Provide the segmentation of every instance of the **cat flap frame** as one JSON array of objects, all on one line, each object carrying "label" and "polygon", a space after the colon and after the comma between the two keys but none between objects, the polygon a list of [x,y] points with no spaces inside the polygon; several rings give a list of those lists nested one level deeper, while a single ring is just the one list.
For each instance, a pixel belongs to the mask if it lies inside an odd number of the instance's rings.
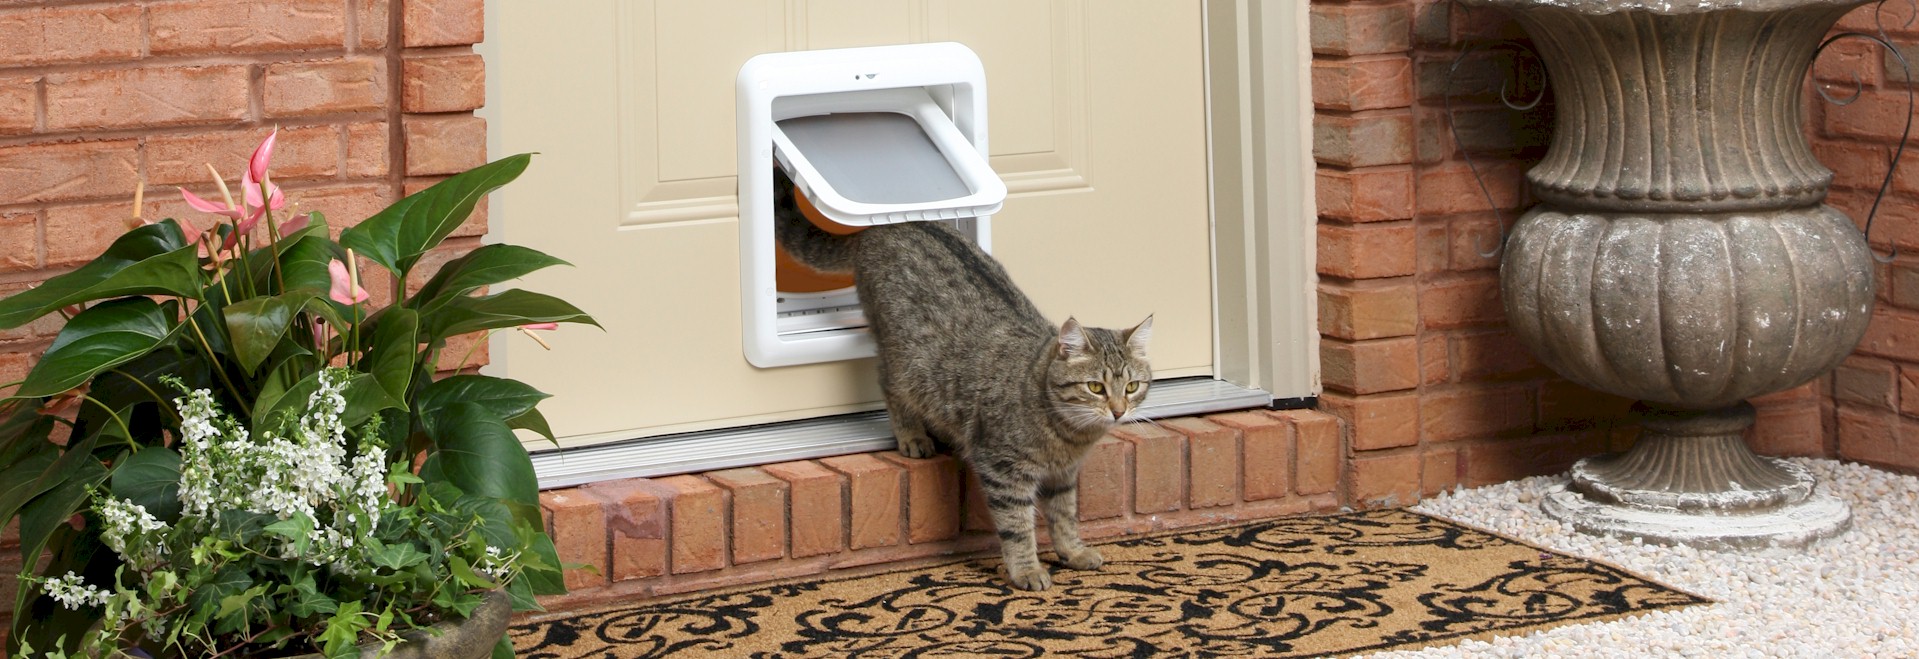
[{"label": "cat flap frame", "polygon": [[778,292],[774,274],[773,167],[780,167],[828,219],[854,227],[910,221],[947,221],[987,249],[990,245],[988,216],[1002,206],[1007,188],[987,163],[986,102],[983,65],[972,51],[957,42],[764,54],[744,64],[736,81],[738,145],[743,350],[749,362],[763,368],[869,357],[876,352],[853,288],[817,293]]}]

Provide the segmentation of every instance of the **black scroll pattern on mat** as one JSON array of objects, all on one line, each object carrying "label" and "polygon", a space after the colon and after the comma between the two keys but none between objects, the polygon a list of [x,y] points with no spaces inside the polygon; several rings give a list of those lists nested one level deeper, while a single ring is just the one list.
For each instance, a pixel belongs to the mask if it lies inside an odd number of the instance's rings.
[{"label": "black scroll pattern on mat", "polygon": [[[658,602],[517,626],[510,634],[521,656],[542,659],[715,656],[781,659],[792,657],[1013,657],[1302,656],[1422,644],[1476,634],[1705,602],[1611,567],[1545,551],[1413,512],[1385,510],[1326,517],[1296,518],[1133,539],[1103,545],[1110,562],[1098,572],[1058,570],[1053,589],[1041,594],[1010,590],[996,574],[998,560],[982,559],[863,577],[829,578]],[[1476,553],[1483,569],[1457,579],[1448,563]],[[843,587],[860,580],[882,578],[886,588]]]}]

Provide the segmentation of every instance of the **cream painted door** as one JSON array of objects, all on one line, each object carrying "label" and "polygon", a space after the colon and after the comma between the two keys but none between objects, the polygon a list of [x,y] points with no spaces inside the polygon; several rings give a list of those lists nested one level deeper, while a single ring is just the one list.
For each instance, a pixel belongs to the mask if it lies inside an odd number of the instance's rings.
[{"label": "cream painted door", "polygon": [[1046,314],[1106,326],[1127,326],[1156,313],[1152,355],[1159,376],[1213,375],[1214,338],[1207,189],[1204,69],[1200,3],[1157,0],[750,0],[702,1],[570,0],[565,3],[489,2],[487,34],[489,149],[493,156],[539,151],[526,175],[491,198],[493,238],[540,249],[575,264],[529,277],[524,286],[566,298],[599,318],[606,330],[569,327],[557,333],[551,353],[515,333],[501,333],[491,349],[496,369],[555,395],[542,407],[565,446],[875,409],[881,400],[870,360],[768,369],[754,368],[741,354],[733,80],[743,61],[758,53],[933,41],[959,41],[979,53],[987,71],[992,164],[1012,192],[992,224],[992,249]]}]

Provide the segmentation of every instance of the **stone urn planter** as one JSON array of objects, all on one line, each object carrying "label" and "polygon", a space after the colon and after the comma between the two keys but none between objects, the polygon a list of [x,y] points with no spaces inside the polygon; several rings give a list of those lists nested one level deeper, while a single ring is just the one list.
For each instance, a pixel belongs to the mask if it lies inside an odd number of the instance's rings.
[{"label": "stone urn planter", "polygon": [[[419,630],[403,634],[405,640],[383,659],[489,659],[497,643],[506,635],[512,613],[511,598],[503,591],[495,591],[488,594],[484,602],[466,620],[437,623],[431,631]],[[378,656],[379,645],[361,646],[359,656],[368,659]],[[296,656],[290,659],[323,659],[324,655],[316,653]],[[135,659],[132,655],[115,652],[115,659]]]},{"label": "stone urn planter", "polygon": [[1549,368],[1586,387],[1635,399],[1643,434],[1626,454],[1584,459],[1573,468],[1569,488],[1545,500],[1546,511],[1584,531],[1708,546],[1798,545],[1845,530],[1851,514],[1840,500],[1815,493],[1813,475],[1795,464],[1753,454],[1742,437],[1755,418],[1747,398],[1797,386],[1834,368],[1856,346],[1868,325],[1873,297],[1871,255],[1860,231],[1843,213],[1822,204],[1833,174],[1815,160],[1801,131],[1801,82],[1823,37],[1841,16],[1868,0],[1465,0],[1468,4],[1503,8],[1523,24],[1547,68],[1558,109],[1549,153],[1526,175],[1539,203],[1512,228],[1501,263],[1502,294],[1511,329]]}]

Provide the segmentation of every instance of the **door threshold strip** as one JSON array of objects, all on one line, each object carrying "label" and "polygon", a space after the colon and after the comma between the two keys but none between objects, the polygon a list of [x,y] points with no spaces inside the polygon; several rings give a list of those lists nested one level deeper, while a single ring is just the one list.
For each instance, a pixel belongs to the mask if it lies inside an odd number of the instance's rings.
[{"label": "door threshold strip", "polygon": [[[895,441],[885,411],[874,411],[770,424],[667,435],[584,447],[538,451],[531,456],[541,490],[619,479],[671,475],[894,449]],[[1164,418],[1268,406],[1273,399],[1267,392],[1204,377],[1155,382],[1141,413],[1148,418]]]}]

